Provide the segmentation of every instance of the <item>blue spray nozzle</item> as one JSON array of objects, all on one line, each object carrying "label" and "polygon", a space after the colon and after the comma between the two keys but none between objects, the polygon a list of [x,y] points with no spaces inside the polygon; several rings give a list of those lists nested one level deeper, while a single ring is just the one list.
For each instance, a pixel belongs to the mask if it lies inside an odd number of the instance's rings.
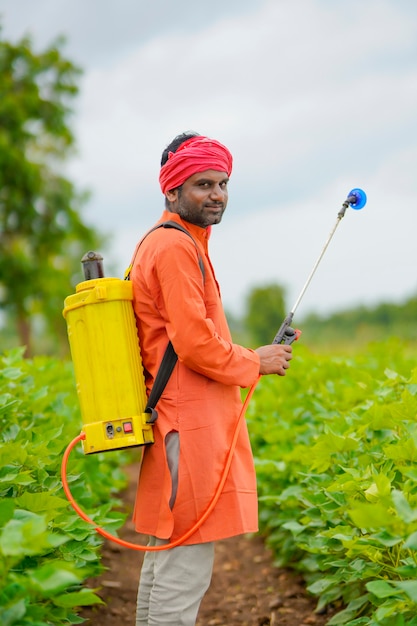
[{"label": "blue spray nozzle", "polygon": [[359,188],[355,188],[350,191],[347,198],[347,201],[350,207],[356,210],[360,210],[366,205],[367,199],[365,192]]}]

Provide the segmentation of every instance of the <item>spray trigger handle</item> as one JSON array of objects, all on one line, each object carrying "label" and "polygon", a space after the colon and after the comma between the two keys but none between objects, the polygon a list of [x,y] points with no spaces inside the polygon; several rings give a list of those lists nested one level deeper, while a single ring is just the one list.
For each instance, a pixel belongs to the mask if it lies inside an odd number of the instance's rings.
[{"label": "spray trigger handle", "polygon": [[286,316],[286,317],[282,323],[280,328],[277,333],[272,343],[275,344],[291,344],[299,338],[301,334],[301,330],[295,329],[290,326],[293,316],[293,311]]},{"label": "spray trigger handle", "polygon": [[302,332],[301,330],[292,328],[293,327],[287,327],[284,333],[283,339],[282,339],[281,343],[284,344],[289,345],[298,340]]}]

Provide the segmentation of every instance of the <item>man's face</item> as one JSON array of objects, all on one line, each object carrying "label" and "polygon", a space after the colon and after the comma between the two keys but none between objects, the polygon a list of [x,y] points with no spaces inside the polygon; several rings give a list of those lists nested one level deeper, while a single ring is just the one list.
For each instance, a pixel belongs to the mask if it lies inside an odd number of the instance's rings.
[{"label": "man's face", "polygon": [[227,186],[229,179],[226,173],[213,170],[207,170],[200,173],[196,173],[186,180],[181,187],[165,193],[170,203],[170,210],[180,215],[180,217],[186,221],[203,228],[220,222],[227,205],[228,197],[228,191]]}]

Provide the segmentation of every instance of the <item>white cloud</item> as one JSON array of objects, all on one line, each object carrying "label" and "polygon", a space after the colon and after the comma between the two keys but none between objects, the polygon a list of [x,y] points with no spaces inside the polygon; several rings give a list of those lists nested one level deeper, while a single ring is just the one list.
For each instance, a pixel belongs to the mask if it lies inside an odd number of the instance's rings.
[{"label": "white cloud", "polygon": [[[174,11],[170,2],[157,0],[141,22],[146,4],[132,0],[98,2],[37,0],[35,13],[33,2],[25,2],[27,26],[35,25],[41,37],[65,27],[85,70],[75,127],[80,154],[68,170],[79,184],[92,188],[94,195],[87,213],[90,220],[115,235],[108,262],[118,258],[117,269],[122,274],[138,237],[158,218],[163,204],[158,185],[159,158],[163,148],[174,135],[190,128],[226,142],[234,154],[235,167],[230,186],[230,202],[223,224],[215,229],[211,248],[227,307],[237,309],[251,284],[273,280],[287,285],[289,305],[293,304],[326,238],[346,193],[353,187],[364,187],[370,200],[363,212],[347,212],[300,307],[300,314],[313,308],[324,311],[362,302],[401,298],[416,288],[413,232],[416,226],[417,88],[417,5],[406,0],[351,0],[345,3],[323,0],[229,2],[227,10],[215,10],[225,3],[213,0],[209,14],[191,0],[177,0]],[[5,1],[16,31],[19,22],[14,1]],[[164,6],[160,23],[152,10]]]},{"label": "white cloud", "polygon": [[[239,163],[245,179],[249,170],[264,172],[267,179],[271,169],[290,163],[295,176],[297,163],[303,167],[319,155],[332,159],[331,149],[350,150],[351,143],[358,146],[358,159],[381,132],[402,127],[406,120],[411,120],[417,105],[417,69],[415,65],[398,71],[395,67],[385,72],[376,71],[368,64],[391,49],[409,49],[411,35],[416,35],[416,24],[403,18],[388,4],[370,4],[357,21],[352,10],[346,26],[346,12],[325,10],[321,4],[305,0],[297,5],[269,2],[256,14],[227,18],[196,32],[157,37],[138,47],[117,63],[88,73],[84,82],[78,129],[83,157],[82,168],[93,184],[117,185],[110,174],[117,166],[125,190],[130,191],[155,176],[161,148],[176,132],[190,128],[215,133],[240,150]],[[376,10],[381,23],[390,23],[388,31],[372,27]]]}]

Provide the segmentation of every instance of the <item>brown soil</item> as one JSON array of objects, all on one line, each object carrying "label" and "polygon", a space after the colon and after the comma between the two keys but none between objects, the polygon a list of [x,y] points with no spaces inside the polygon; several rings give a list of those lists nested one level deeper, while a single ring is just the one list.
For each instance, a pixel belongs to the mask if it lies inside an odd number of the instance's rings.
[{"label": "brown soil", "polygon": [[[196,626],[324,626],[331,614],[315,614],[315,600],[307,594],[301,578],[290,571],[274,567],[272,555],[259,536],[242,536],[217,542],[212,583],[201,605]],[[89,586],[97,589],[105,604],[83,610],[82,615],[90,626],[135,626],[135,606],[140,567],[144,553],[131,550],[106,541],[103,548],[103,563],[107,570],[97,579],[90,581]],[[130,478],[129,486],[123,498],[130,508],[133,502],[137,475],[137,465],[127,468]],[[129,520],[119,535],[125,540],[134,543],[146,543],[146,538],[137,534]]]}]

